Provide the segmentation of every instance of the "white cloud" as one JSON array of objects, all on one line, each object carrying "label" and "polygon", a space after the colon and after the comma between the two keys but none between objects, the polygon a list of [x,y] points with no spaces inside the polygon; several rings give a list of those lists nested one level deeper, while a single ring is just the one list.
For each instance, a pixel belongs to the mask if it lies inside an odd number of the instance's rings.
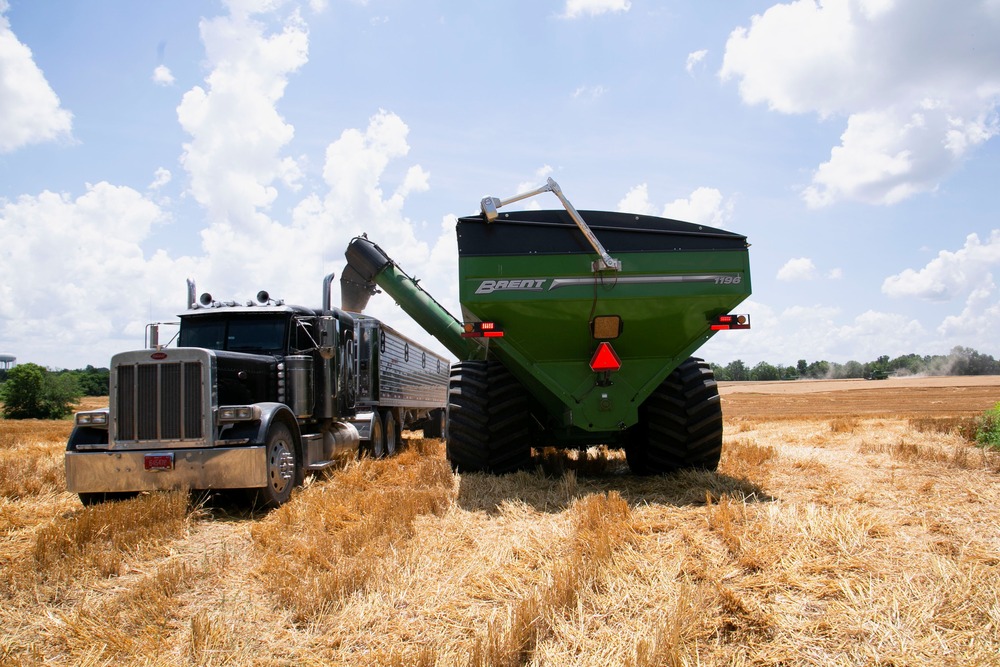
[{"label": "white cloud", "polygon": [[714,188],[699,187],[686,199],[677,199],[669,203],[663,208],[662,216],[710,226],[724,228],[732,216],[733,210],[733,205],[731,201],[725,201],[720,191]]},{"label": "white cloud", "polygon": [[887,277],[882,284],[882,293],[892,297],[915,297],[935,301],[947,301],[991,283],[990,270],[1000,265],[1000,230],[993,230],[986,243],[982,243],[976,233],[968,235],[963,247],[955,252],[943,250],[921,270],[906,269],[898,274]]},{"label": "white cloud", "polygon": [[10,152],[27,145],[70,136],[73,115],[61,107],[59,99],[34,61],[31,50],[16,37],[5,14],[8,6],[6,2],[0,2],[0,120],[0,153]]},{"label": "white cloud", "polygon": [[792,365],[799,359],[820,360],[843,363],[849,360],[866,361],[884,354],[895,356],[911,353],[925,354],[939,351],[936,342],[928,343],[926,331],[918,321],[899,314],[868,310],[848,320],[839,308],[820,304],[809,306],[792,306],[779,311],[764,303],[748,300],[739,306],[737,312],[750,312],[752,329],[745,331],[724,332],[715,336],[697,354],[710,361],[723,364],[738,358],[752,365],[761,361],[777,364]]},{"label": "white cloud", "polygon": [[[178,303],[185,273],[195,268],[190,260],[174,261],[159,252],[150,255],[142,250],[142,243],[155,225],[167,222],[167,213],[133,189],[103,182],[87,186],[86,193],[76,198],[47,191],[35,196],[24,195],[12,202],[0,202],[0,238],[4,239],[0,253],[0,283],[11,289],[0,302],[0,338],[15,348],[31,348],[36,359],[46,359],[73,369],[101,361],[92,358],[96,351],[104,358],[126,346],[122,341],[125,329],[138,327],[140,334],[150,308],[171,308]],[[82,349],[88,350],[87,359],[74,359],[70,356]],[[127,345],[135,347],[134,337]]]},{"label": "white cloud", "polygon": [[[268,3],[230,2],[231,15],[202,22],[202,37],[211,67],[206,87],[189,91],[178,109],[178,119],[192,137],[182,154],[195,199],[207,213],[207,226],[201,231],[202,253],[185,258],[145,248],[157,227],[172,222],[161,205],[130,188],[99,182],[79,197],[49,192],[0,202],[0,339],[23,359],[72,368],[106,364],[114,352],[140,346],[146,321],[171,317],[183,309],[186,277],[197,279],[198,287],[224,299],[248,300],[261,288],[290,303],[318,306],[323,275],[342,270],[344,250],[350,237],[365,231],[408,270],[427,270],[420,283],[455,313],[457,252],[454,241],[454,217],[444,220],[429,242],[417,237],[414,224],[402,214],[406,197],[429,188],[429,175],[420,165],[395,165],[409,153],[408,128],[401,118],[383,110],[372,116],[366,128],[346,130],[328,146],[320,189],[303,194],[286,222],[269,216],[275,186],[295,172],[282,152],[294,129],[277,114],[276,106],[292,72],[306,60],[306,29],[296,15],[285,19],[277,34],[268,34],[264,23],[275,16],[250,16]],[[426,341],[428,337],[385,296],[371,300],[370,311],[410,335]],[[157,168],[149,189],[154,194],[171,180],[169,169]],[[389,169],[399,180],[389,183]]]},{"label": "white cloud", "polygon": [[767,104],[770,109],[786,113],[814,113],[822,117],[846,116],[848,122],[840,143],[814,173],[812,184],[802,192],[807,203],[814,208],[847,199],[877,204],[893,204],[915,194],[933,190],[975,148],[1000,133],[996,112],[1000,94],[1000,15],[981,3],[942,4],[931,0],[824,0],[800,0],[773,6],[730,34],[720,75],[723,80],[737,79],[741,96],[748,104]]},{"label": "white cloud", "polygon": [[688,73],[693,75],[694,68],[704,60],[708,53],[708,51],[703,49],[689,53],[686,60],[685,68]]},{"label": "white cloud", "polygon": [[842,279],[844,274],[842,268],[837,267],[830,270],[827,275],[827,278],[831,280],[838,280]]},{"label": "white cloud", "polygon": [[576,18],[584,15],[595,16],[610,12],[625,12],[629,10],[631,3],[627,0],[567,0],[564,13],[564,16],[568,18]]},{"label": "white cloud", "polygon": [[608,89],[602,85],[596,85],[592,86],[580,86],[573,91],[572,96],[575,99],[583,99],[592,101],[598,99],[603,96],[608,92]]},{"label": "white cloud", "polygon": [[276,181],[294,189],[300,176],[298,165],[291,157],[281,156],[280,151],[292,138],[294,130],[278,113],[276,104],[283,95],[289,76],[307,61],[308,42],[307,29],[296,12],[286,19],[280,32],[268,35],[265,23],[252,18],[261,7],[272,7],[278,0],[231,0],[232,15],[201,21],[200,30],[212,70],[206,79],[206,89],[198,86],[185,93],[177,110],[179,123],[193,138],[185,144],[181,162],[191,176],[191,191],[196,200],[208,209],[211,220],[221,225],[236,224],[256,226],[267,223],[257,215],[260,209],[267,209],[277,196]]},{"label": "white cloud", "polygon": [[[546,164],[536,170],[530,180],[526,180],[519,182],[512,192],[502,192],[495,195],[503,198],[537,189],[546,183],[548,177],[555,171],[550,165]],[[538,210],[543,208],[544,197],[555,197],[551,194],[544,194],[539,197],[538,196],[518,202],[515,206],[522,206],[528,210]],[[546,207],[553,206],[551,200]]]},{"label": "white cloud", "polygon": [[[734,212],[732,201],[725,201],[720,191],[713,188],[699,187],[691,193],[690,198],[679,198],[665,205],[659,214],[663,217],[709,226],[724,228]],[[644,215],[657,215],[656,208],[649,198],[648,185],[644,183],[632,188],[617,204],[617,211]]]},{"label": "white cloud", "polygon": [[996,346],[996,325],[1000,320],[1000,305],[992,275],[987,275],[969,295],[961,314],[946,317],[936,330],[953,346],[957,345],[968,346],[982,350],[988,350]]},{"label": "white cloud", "polygon": [[617,211],[627,213],[632,213],[642,215],[655,215],[655,208],[649,200],[647,183],[643,183],[630,189],[623,199],[618,202]]},{"label": "white cloud", "polygon": [[[836,342],[830,347],[832,353],[840,352],[840,356],[862,361],[873,359],[883,354],[898,356],[902,354],[926,352],[913,348],[925,340],[926,332],[920,322],[902,315],[868,310],[855,318],[852,323],[832,330],[832,340]],[[808,338],[810,332],[804,331],[799,333]]]},{"label": "white cloud", "polygon": [[149,190],[157,190],[169,183],[172,178],[172,174],[168,169],[160,167],[154,173],[154,179],[149,186]]},{"label": "white cloud", "polygon": [[157,84],[163,86],[170,86],[175,82],[175,78],[169,68],[164,65],[160,65],[155,68],[151,79]]},{"label": "white cloud", "polygon": [[776,278],[781,281],[790,282],[796,282],[815,279],[817,276],[817,270],[812,260],[808,258],[803,257],[790,259],[781,267],[777,273]]}]

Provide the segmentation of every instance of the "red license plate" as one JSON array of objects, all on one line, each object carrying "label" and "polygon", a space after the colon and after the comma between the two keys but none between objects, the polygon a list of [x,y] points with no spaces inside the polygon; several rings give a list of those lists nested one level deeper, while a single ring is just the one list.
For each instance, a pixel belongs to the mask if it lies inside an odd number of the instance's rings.
[{"label": "red license plate", "polygon": [[148,471],[159,471],[172,470],[174,467],[174,456],[172,452],[165,454],[146,454],[144,458],[144,468]]}]

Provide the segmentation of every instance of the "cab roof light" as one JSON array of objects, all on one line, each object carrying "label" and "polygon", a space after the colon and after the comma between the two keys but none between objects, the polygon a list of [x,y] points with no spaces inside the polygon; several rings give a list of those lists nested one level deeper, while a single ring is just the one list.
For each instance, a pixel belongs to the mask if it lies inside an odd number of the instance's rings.
[{"label": "cab roof light", "polygon": [[485,322],[469,322],[463,323],[463,333],[460,335],[464,338],[475,338],[479,337],[490,338],[495,338],[504,337],[504,330],[494,322],[487,321]]},{"label": "cab roof light", "polygon": [[596,373],[604,373],[615,372],[620,369],[622,364],[619,357],[612,347],[610,343],[603,341],[598,346],[590,361],[590,368]]},{"label": "cab roof light", "polygon": [[727,314],[725,315],[720,315],[710,322],[710,329],[713,331],[751,329],[749,314]]}]

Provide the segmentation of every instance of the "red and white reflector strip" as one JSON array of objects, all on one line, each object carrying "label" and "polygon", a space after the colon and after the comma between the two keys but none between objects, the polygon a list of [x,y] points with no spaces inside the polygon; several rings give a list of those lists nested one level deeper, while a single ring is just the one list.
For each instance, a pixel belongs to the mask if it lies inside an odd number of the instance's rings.
[{"label": "red and white reflector strip", "polygon": [[492,322],[471,322],[463,323],[463,333],[460,335],[464,338],[473,338],[477,337],[494,338],[503,337],[504,333],[501,327]]},{"label": "red and white reflector strip", "polygon": [[713,331],[747,329],[751,328],[749,315],[745,314],[735,315],[736,314],[719,315],[711,323],[709,328]]},{"label": "red and white reflector strip", "polygon": [[617,354],[608,342],[600,342],[590,362],[590,366],[593,371],[598,373],[603,372],[613,372],[618,371],[621,367],[621,361]]}]

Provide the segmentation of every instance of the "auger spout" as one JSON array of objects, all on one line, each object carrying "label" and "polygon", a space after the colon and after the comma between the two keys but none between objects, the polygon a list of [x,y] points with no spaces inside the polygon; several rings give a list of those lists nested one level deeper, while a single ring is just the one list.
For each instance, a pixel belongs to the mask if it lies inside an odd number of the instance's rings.
[{"label": "auger spout", "polygon": [[343,310],[361,313],[376,290],[376,286],[392,297],[409,316],[460,360],[471,358],[480,347],[474,342],[462,336],[463,328],[461,323],[408,275],[400,269],[390,257],[380,247],[364,237],[354,237],[345,251],[348,266],[341,276],[341,297]]}]

